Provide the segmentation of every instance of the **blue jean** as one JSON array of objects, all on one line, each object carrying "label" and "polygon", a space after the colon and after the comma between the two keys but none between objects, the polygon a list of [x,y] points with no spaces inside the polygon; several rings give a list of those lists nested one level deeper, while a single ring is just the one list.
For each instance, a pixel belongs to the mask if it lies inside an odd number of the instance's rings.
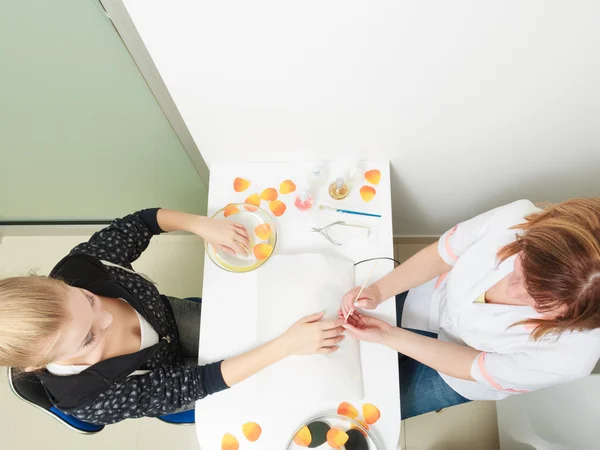
[{"label": "blue jean", "polygon": [[[457,393],[443,380],[437,371],[405,355],[398,354],[399,364],[400,391],[401,409],[401,418],[405,419],[436,410],[468,402],[469,400]],[[397,318],[397,327],[401,326],[402,314],[408,291],[396,296]],[[416,330],[409,330],[418,334],[429,337],[437,338],[436,333]]]}]

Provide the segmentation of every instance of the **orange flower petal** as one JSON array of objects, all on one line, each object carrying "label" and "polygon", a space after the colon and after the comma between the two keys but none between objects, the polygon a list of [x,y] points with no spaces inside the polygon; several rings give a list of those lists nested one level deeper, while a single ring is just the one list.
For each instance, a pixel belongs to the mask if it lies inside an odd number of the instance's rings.
[{"label": "orange flower petal", "polygon": [[236,437],[228,433],[225,433],[222,439],[221,448],[223,450],[239,450],[239,443]]},{"label": "orange flower petal", "polygon": [[331,428],[327,434],[327,442],[329,446],[335,449],[338,449],[344,445],[348,441],[349,437],[345,432],[339,429],[335,428]]},{"label": "orange flower petal", "polygon": [[272,232],[270,225],[266,223],[259,225],[254,230],[256,235],[262,240],[266,240],[271,236]]},{"label": "orange flower petal", "polygon": [[362,408],[363,416],[365,420],[369,425],[373,424],[379,420],[381,416],[379,409],[375,406],[371,404],[364,404]]},{"label": "orange flower petal", "polygon": [[354,419],[358,416],[358,412],[356,408],[352,405],[346,402],[342,402],[338,407],[338,411],[337,409],[338,414]]},{"label": "orange flower petal", "polygon": [[375,185],[379,184],[381,178],[381,174],[380,171],[375,169],[376,170],[370,170],[366,172],[365,173],[365,179],[370,183]]},{"label": "orange flower petal", "polygon": [[249,181],[239,177],[234,179],[233,186],[235,192],[242,192],[246,190],[250,185],[250,181]]},{"label": "orange flower petal", "polygon": [[[354,424],[350,427],[353,429],[358,429],[365,437],[367,436],[366,432],[361,429],[355,425]],[[369,430],[369,425],[365,422],[361,420],[356,420],[367,430]]]},{"label": "orange flower petal", "polygon": [[260,198],[258,194],[252,194],[246,199],[244,203],[256,206],[260,206]]},{"label": "orange flower petal", "polygon": [[278,195],[277,190],[273,188],[268,188],[264,190],[263,190],[260,196],[261,199],[267,201],[273,201],[277,199]]},{"label": "orange flower petal", "polygon": [[231,215],[239,213],[239,209],[234,205],[229,205],[225,208],[224,213],[224,217],[227,217]]},{"label": "orange flower petal", "polygon": [[373,187],[364,185],[360,189],[360,194],[364,201],[367,202],[371,201],[374,197],[376,193],[376,191]]},{"label": "orange flower petal", "polygon": [[270,256],[273,251],[273,247],[271,245],[267,244],[258,244],[254,246],[253,252],[256,259],[260,261],[265,260]]},{"label": "orange flower petal", "polygon": [[283,215],[286,210],[286,205],[282,202],[278,200],[276,200],[269,203],[269,207],[273,214],[278,217],[282,215]]},{"label": "orange flower petal", "polygon": [[258,210],[258,208],[257,206],[245,204],[244,207],[247,211],[252,212],[254,212]]},{"label": "orange flower petal", "polygon": [[296,185],[290,180],[285,180],[280,184],[280,188],[279,190],[281,194],[287,194],[295,191],[296,189]]},{"label": "orange flower petal", "polygon": [[253,422],[249,422],[242,425],[242,430],[244,435],[250,442],[254,442],[258,440],[262,432],[261,427],[257,423]]},{"label": "orange flower petal", "polygon": [[294,443],[299,446],[303,447],[307,447],[311,444],[312,440],[312,436],[308,427],[304,426],[295,436],[294,439]]}]

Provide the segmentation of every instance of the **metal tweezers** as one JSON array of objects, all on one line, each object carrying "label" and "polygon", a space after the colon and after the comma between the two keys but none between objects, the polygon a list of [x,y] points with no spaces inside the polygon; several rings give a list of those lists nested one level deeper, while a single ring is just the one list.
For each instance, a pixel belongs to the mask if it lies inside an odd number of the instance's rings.
[{"label": "metal tweezers", "polygon": [[343,221],[338,221],[321,228],[315,228],[313,227],[311,231],[313,232],[317,232],[321,234],[329,241],[335,245],[341,245],[343,244],[337,242],[330,237],[328,233],[328,229],[336,225],[345,225],[347,224]]}]

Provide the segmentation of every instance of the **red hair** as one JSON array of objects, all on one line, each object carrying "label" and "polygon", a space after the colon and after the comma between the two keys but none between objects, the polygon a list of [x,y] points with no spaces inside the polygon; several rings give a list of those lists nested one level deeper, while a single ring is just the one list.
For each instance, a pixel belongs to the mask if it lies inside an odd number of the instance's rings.
[{"label": "red hair", "polygon": [[544,211],[526,216],[526,222],[513,228],[524,232],[514,241],[499,250],[498,255],[500,262],[517,253],[521,255],[523,275],[526,290],[535,301],[537,310],[544,313],[564,307],[564,312],[554,319],[531,319],[518,323],[537,326],[531,335],[536,340],[551,332],[558,334],[570,330],[591,330],[600,327],[600,197],[572,199],[559,204],[549,206]]}]

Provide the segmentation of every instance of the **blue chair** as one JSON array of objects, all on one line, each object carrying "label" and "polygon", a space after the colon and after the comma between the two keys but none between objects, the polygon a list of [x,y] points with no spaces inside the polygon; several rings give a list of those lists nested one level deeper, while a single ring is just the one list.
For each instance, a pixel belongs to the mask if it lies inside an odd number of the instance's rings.
[{"label": "blue chair", "polygon": [[[7,377],[11,391],[20,399],[41,411],[49,415],[63,425],[72,430],[82,434],[91,435],[95,434],[103,430],[106,425],[97,425],[82,421],[57,409],[50,401],[40,381],[35,375],[25,372],[15,375],[12,368],[9,367]],[[190,410],[157,417],[158,419],[166,423],[177,425],[190,425],[195,423],[195,410]]]}]

